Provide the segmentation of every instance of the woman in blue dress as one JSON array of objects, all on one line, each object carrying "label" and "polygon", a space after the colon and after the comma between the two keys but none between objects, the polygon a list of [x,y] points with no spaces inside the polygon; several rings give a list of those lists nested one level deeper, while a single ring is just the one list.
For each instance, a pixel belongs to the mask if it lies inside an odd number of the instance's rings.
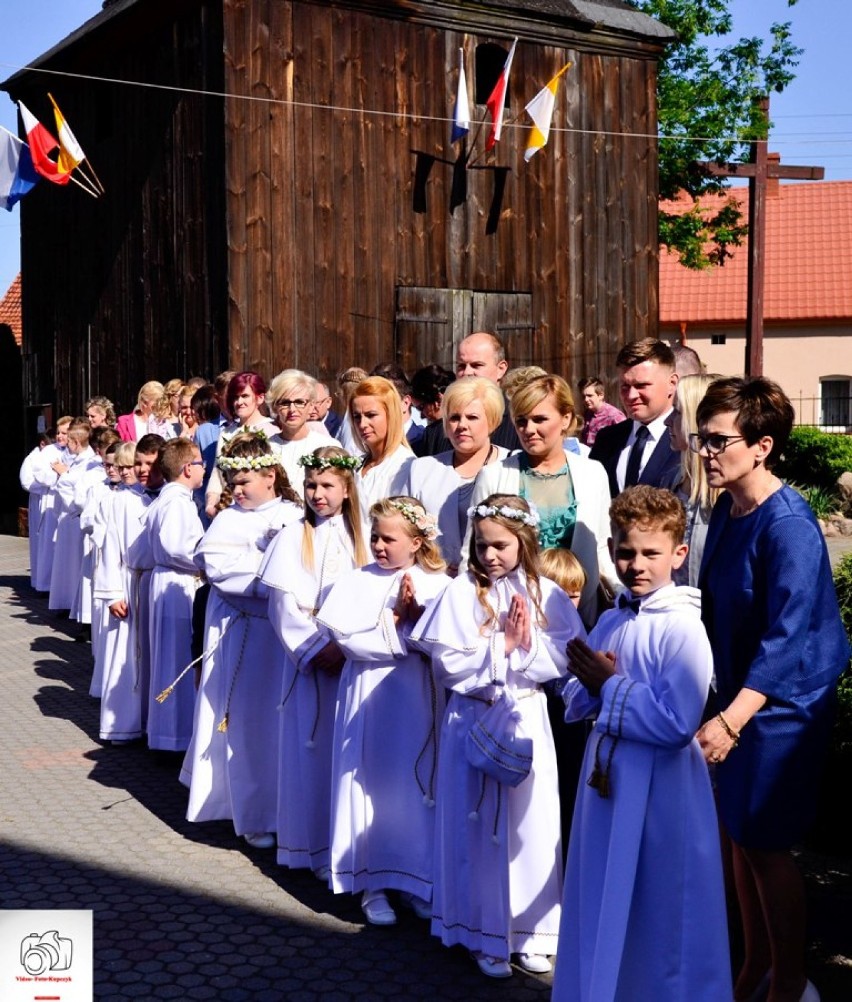
[{"label": "woman in blue dress", "polygon": [[719,711],[697,734],[707,761],[716,765],[720,819],[732,845],[734,881],[743,924],[745,957],[735,985],[735,999],[765,998],[770,1002],[815,1002],[820,996],[805,976],[805,887],[789,849],[804,835],[814,815],[820,769],[831,731],[837,679],[849,660],[849,648],[840,619],[826,548],[819,528],[806,502],[772,472],[792,428],[794,409],[778,385],[764,378],[726,378],[713,382],[697,410],[699,432],[690,436],[690,448],[702,457],[710,488],[725,488],[711,516],[700,579],[705,622],[714,652]]}]

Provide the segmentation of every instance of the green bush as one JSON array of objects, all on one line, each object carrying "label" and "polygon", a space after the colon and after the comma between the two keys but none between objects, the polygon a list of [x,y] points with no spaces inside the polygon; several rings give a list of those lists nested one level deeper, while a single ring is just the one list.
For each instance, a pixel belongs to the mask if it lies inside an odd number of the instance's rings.
[{"label": "green bush", "polygon": [[829,434],[812,427],[795,427],[784,450],[783,460],[778,464],[778,473],[784,479],[806,487],[815,487],[833,491],[840,474],[852,470],[852,437],[840,434]]}]

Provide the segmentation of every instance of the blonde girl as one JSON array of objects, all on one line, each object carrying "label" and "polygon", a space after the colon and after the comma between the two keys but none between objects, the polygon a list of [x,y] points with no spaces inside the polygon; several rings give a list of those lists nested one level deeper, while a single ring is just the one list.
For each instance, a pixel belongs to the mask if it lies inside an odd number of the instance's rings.
[{"label": "blonde girl", "polygon": [[355,474],[359,461],[338,447],[319,447],[299,460],[305,473],[305,512],[303,520],[287,527],[271,542],[259,572],[262,581],[269,589],[268,610],[270,622],[285,651],[279,733],[279,778],[277,809],[277,857],[279,864],[293,868],[309,868],[324,882],[328,877],[332,755],[332,740],[338,681],[344,658],[339,646],[316,624],[315,614],[336,580],[344,573],[368,562],[362,530]]},{"label": "blonde girl", "polygon": [[[556,760],[542,684],[566,673],[566,641],[584,633],[579,615],[564,591],[538,572],[537,514],[518,496],[494,493],[471,509],[472,531],[467,572],[456,579],[418,623],[411,640],[430,654],[436,681],[451,691],[441,733],[438,777],[435,890],[432,930],[446,946],[460,944],[469,949],[483,974],[499,978],[511,976],[510,957],[515,953],[522,968],[539,974],[551,970],[548,956],[556,953],[560,914],[562,873]],[[469,764],[465,752],[467,735],[498,698],[508,694],[514,702],[520,729],[533,743],[532,771],[512,788]]]},{"label": "blonde girl", "polygon": [[407,646],[411,630],[424,607],[428,607],[449,581],[436,539],[436,521],[413,497],[399,496],[380,500],[370,508],[373,563],[340,576],[316,617],[346,655],[339,686],[333,742],[331,817],[330,884],[334,892],[362,893],[362,911],[370,924],[393,925],[397,918],[386,892],[400,891],[400,901],[421,917],[429,917],[432,890],[436,748],[436,726],[442,706],[440,693],[421,655]]},{"label": "blonde girl", "polygon": [[284,526],[299,520],[303,512],[270,445],[263,436],[243,432],[230,441],[217,462],[231,492],[234,503],[219,513],[197,547],[195,561],[211,586],[206,613],[203,664],[196,702],[193,735],[180,778],[190,789],[187,817],[191,822],[232,818],[236,833],[257,849],[275,845],[277,775],[278,737],[277,706],[281,689],[284,656],[267,616],[269,589],[257,576],[266,548]]}]

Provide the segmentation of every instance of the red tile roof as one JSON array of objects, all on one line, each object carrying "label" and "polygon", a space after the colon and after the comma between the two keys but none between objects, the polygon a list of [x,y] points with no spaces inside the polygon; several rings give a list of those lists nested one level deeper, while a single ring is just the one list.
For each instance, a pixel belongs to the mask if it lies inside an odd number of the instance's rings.
[{"label": "red tile roof", "polygon": [[[852,319],[852,181],[778,184],[777,194],[767,196],[766,264],[764,302],[764,320],[772,321]],[[747,266],[747,241],[720,267],[697,272],[679,265],[676,255],[660,249],[660,323],[743,322],[746,316]],[[747,220],[749,193],[746,187],[728,191],[736,197]],[[662,207],[675,212],[683,203],[665,202]]]},{"label": "red tile roof", "polygon": [[12,330],[16,343],[20,348],[22,341],[21,281],[21,274],[19,273],[10,286],[5,295],[0,302],[0,325],[8,325]]}]

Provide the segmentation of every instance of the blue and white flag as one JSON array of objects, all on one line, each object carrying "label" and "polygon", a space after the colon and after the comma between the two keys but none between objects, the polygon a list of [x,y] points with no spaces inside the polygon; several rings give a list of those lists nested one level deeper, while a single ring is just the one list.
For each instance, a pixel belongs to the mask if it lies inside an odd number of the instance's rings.
[{"label": "blue and white flag", "polygon": [[464,64],[464,50],[459,48],[460,57],[458,86],[454,110],[451,143],[455,143],[469,133],[470,123],[469,103]]},{"label": "blue and white flag", "polygon": [[5,128],[0,127],[0,207],[10,211],[17,202],[32,189],[39,179],[33,167],[29,147]]}]

